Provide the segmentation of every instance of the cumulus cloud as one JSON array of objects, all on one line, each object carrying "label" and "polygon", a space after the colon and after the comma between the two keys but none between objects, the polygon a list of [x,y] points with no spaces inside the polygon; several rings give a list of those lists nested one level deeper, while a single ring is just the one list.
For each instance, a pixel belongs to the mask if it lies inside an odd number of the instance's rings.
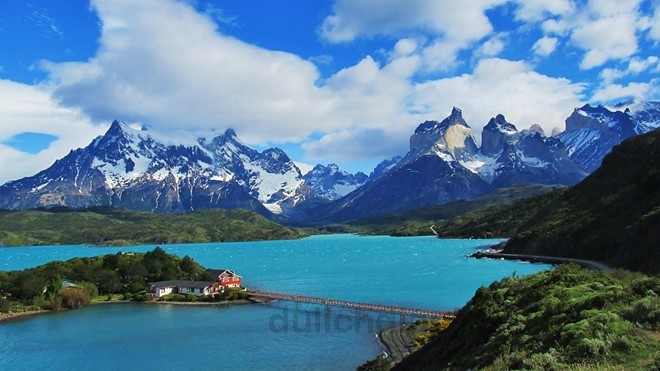
[{"label": "cumulus cloud", "polygon": [[332,42],[342,42],[351,41],[359,37],[367,37],[377,35],[394,35],[411,30],[420,29],[433,32],[439,35],[448,35],[453,38],[461,37],[467,39],[481,38],[489,33],[493,27],[484,13],[488,9],[505,2],[501,0],[472,0],[468,5],[450,0],[393,0],[385,4],[378,0],[337,0],[333,7],[333,14],[324,19],[321,29],[321,36]]},{"label": "cumulus cloud", "polygon": [[462,109],[464,116],[476,134],[480,134],[482,127],[493,117],[499,113],[503,114],[520,129],[526,128],[534,124],[539,124],[549,133],[556,126],[562,127],[567,114],[567,107],[578,107],[581,103],[581,99],[585,86],[573,83],[567,79],[551,77],[537,73],[527,64],[521,61],[512,61],[496,58],[481,60],[472,73],[454,77],[423,83],[416,86],[414,101],[420,111],[426,111],[427,117],[442,118],[449,114],[452,104]]},{"label": "cumulus cloud", "polygon": [[546,57],[553,53],[556,48],[558,43],[558,39],[553,37],[549,37],[545,36],[547,37],[543,37],[536,41],[532,48],[535,54],[544,57]]},{"label": "cumulus cloud", "polygon": [[516,19],[529,22],[535,22],[544,20],[551,16],[564,14],[572,12],[574,8],[572,2],[569,0],[516,0],[515,2],[517,6],[515,13]]},{"label": "cumulus cloud", "polygon": [[[0,184],[23,177],[32,175],[43,169],[65,155],[72,149],[88,145],[92,138],[103,133],[107,126],[92,124],[86,117],[76,110],[62,107],[53,101],[48,91],[32,86],[6,80],[0,80],[0,116],[6,125],[0,125]],[[25,132],[30,132],[50,134],[59,138],[46,149],[36,154],[23,152],[2,143],[16,135]]]},{"label": "cumulus cloud", "polygon": [[[589,69],[600,66],[609,60],[614,59],[619,59],[631,56],[637,51],[636,22],[636,18],[631,14],[621,14],[619,15],[596,19],[590,22],[586,22],[574,29],[571,35],[571,40],[578,46],[587,51],[580,65],[581,69]],[[611,31],[616,29],[616,33]]]},{"label": "cumulus cloud", "polygon": [[333,13],[324,19],[320,33],[323,38],[333,43],[348,42],[361,37],[372,37],[377,35],[396,36],[406,35],[416,31],[428,33],[432,38],[425,52],[425,67],[429,69],[446,69],[455,65],[457,53],[492,33],[493,28],[485,11],[507,2],[504,0],[472,0],[468,4],[451,0],[392,0],[384,4],[378,0],[337,0],[333,7]]},{"label": "cumulus cloud", "polygon": [[650,26],[649,37],[654,40],[656,41],[660,41],[660,5],[656,5],[656,7],[655,12],[650,21],[651,25]]},{"label": "cumulus cloud", "polygon": [[656,56],[651,56],[644,58],[634,57],[630,59],[626,68],[624,69],[610,68],[606,68],[601,71],[599,75],[602,80],[603,85],[607,85],[615,81],[630,75],[636,75],[648,70],[654,72],[660,71],[660,59]]},{"label": "cumulus cloud", "polygon": [[475,57],[479,58],[488,57],[492,57],[497,55],[501,53],[504,49],[507,42],[508,35],[505,33],[499,33],[482,43],[475,53]]},{"label": "cumulus cloud", "polygon": [[[50,75],[55,97],[68,106],[79,107],[96,121],[108,121],[118,118],[128,121],[140,121],[166,128],[188,127],[192,129],[235,127],[247,142],[266,141],[299,140],[309,135],[314,125],[341,126],[340,122],[327,120],[333,103],[315,84],[320,75],[314,64],[293,54],[262,49],[221,34],[210,16],[198,13],[187,4],[173,1],[144,0],[137,3],[129,0],[93,0],[92,4],[103,24],[99,50],[94,58],[86,62],[60,63],[44,62],[43,66]],[[277,130],[268,130],[268,126],[276,126]]]},{"label": "cumulus cloud", "polygon": [[652,83],[641,83],[633,82],[626,85],[614,84],[610,84],[599,89],[595,92],[591,98],[592,102],[603,103],[611,103],[623,100],[624,99],[633,99],[644,100],[647,96],[651,95]]}]

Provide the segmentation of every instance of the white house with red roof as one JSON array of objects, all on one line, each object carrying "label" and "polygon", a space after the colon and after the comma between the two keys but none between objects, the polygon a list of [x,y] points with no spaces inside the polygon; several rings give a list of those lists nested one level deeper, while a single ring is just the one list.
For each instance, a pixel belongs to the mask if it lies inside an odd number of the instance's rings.
[{"label": "white house with red roof", "polygon": [[219,284],[225,288],[236,288],[241,287],[242,281],[242,276],[236,274],[233,270],[225,269],[208,269],[207,271]]},{"label": "white house with red roof", "polygon": [[227,288],[237,288],[241,287],[242,280],[242,276],[235,273],[235,271],[227,269],[208,269],[207,272],[213,277],[214,281],[185,281],[183,280],[171,281],[151,282],[147,284],[146,291],[152,294],[155,299],[172,293],[189,294],[197,296],[216,295],[223,292]]}]

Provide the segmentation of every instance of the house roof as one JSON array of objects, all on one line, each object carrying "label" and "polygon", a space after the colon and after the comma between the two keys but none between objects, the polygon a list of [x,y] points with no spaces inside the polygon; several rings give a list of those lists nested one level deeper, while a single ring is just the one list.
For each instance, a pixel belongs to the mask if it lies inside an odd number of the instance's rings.
[{"label": "house roof", "polygon": [[158,287],[181,287],[198,288],[202,288],[211,286],[216,282],[200,281],[193,281],[177,280],[168,281],[151,282],[147,284],[152,285]]},{"label": "house roof", "polygon": [[211,276],[215,277],[219,277],[222,273],[227,272],[231,274],[232,275],[238,276],[233,270],[227,269],[208,269],[206,270]]}]

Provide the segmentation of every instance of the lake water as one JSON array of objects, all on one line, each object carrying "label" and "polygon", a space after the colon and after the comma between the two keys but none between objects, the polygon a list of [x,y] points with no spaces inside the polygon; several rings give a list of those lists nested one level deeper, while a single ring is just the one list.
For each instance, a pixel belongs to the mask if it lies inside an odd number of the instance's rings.
[{"label": "lake water", "polygon": [[[351,370],[382,352],[375,336],[376,331],[401,322],[402,318],[374,313],[356,313],[352,310],[333,308],[330,314],[317,307],[303,305],[297,308],[287,302],[222,308],[139,304],[99,305],[73,311],[38,316],[0,324],[0,369],[187,369],[270,369]],[[513,274],[524,275],[547,269],[547,265],[483,259],[470,259],[465,256],[501,240],[441,240],[431,237],[397,238],[378,236],[330,235],[287,241],[170,245],[162,246],[166,251],[181,256],[188,255],[207,268],[229,268],[244,276],[246,287],[268,291],[437,310],[455,310],[465,304],[479,287]],[[55,260],[64,260],[79,256],[93,256],[124,251],[147,252],[155,246],[108,248],[84,246],[58,246],[50,247],[0,248],[0,270],[24,269]]]}]

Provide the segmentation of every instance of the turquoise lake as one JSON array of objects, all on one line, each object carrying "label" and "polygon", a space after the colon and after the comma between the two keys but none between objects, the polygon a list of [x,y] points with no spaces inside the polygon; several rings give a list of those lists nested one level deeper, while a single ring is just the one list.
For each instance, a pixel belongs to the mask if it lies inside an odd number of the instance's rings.
[{"label": "turquoise lake", "polygon": [[[135,369],[150,370],[175,369],[284,370],[351,370],[382,352],[376,337],[377,331],[409,319],[375,313],[359,313],[346,309],[333,308],[329,316],[318,307],[276,302],[265,304],[226,307],[192,307],[144,304],[110,304],[0,323],[0,369],[14,370],[29,369]],[[166,251],[181,256],[188,255],[207,268],[232,268],[243,276],[245,287],[267,291],[438,310],[456,310],[465,304],[479,287],[513,274],[522,275],[549,269],[548,265],[508,261],[466,258],[473,252],[494,244],[502,240],[441,240],[431,237],[398,238],[379,236],[330,235],[287,241],[169,245],[162,246]],[[125,252],[147,252],[155,246],[140,246],[103,248],[87,246],[52,246],[43,247],[0,248],[0,270],[24,269],[55,260]]]}]

